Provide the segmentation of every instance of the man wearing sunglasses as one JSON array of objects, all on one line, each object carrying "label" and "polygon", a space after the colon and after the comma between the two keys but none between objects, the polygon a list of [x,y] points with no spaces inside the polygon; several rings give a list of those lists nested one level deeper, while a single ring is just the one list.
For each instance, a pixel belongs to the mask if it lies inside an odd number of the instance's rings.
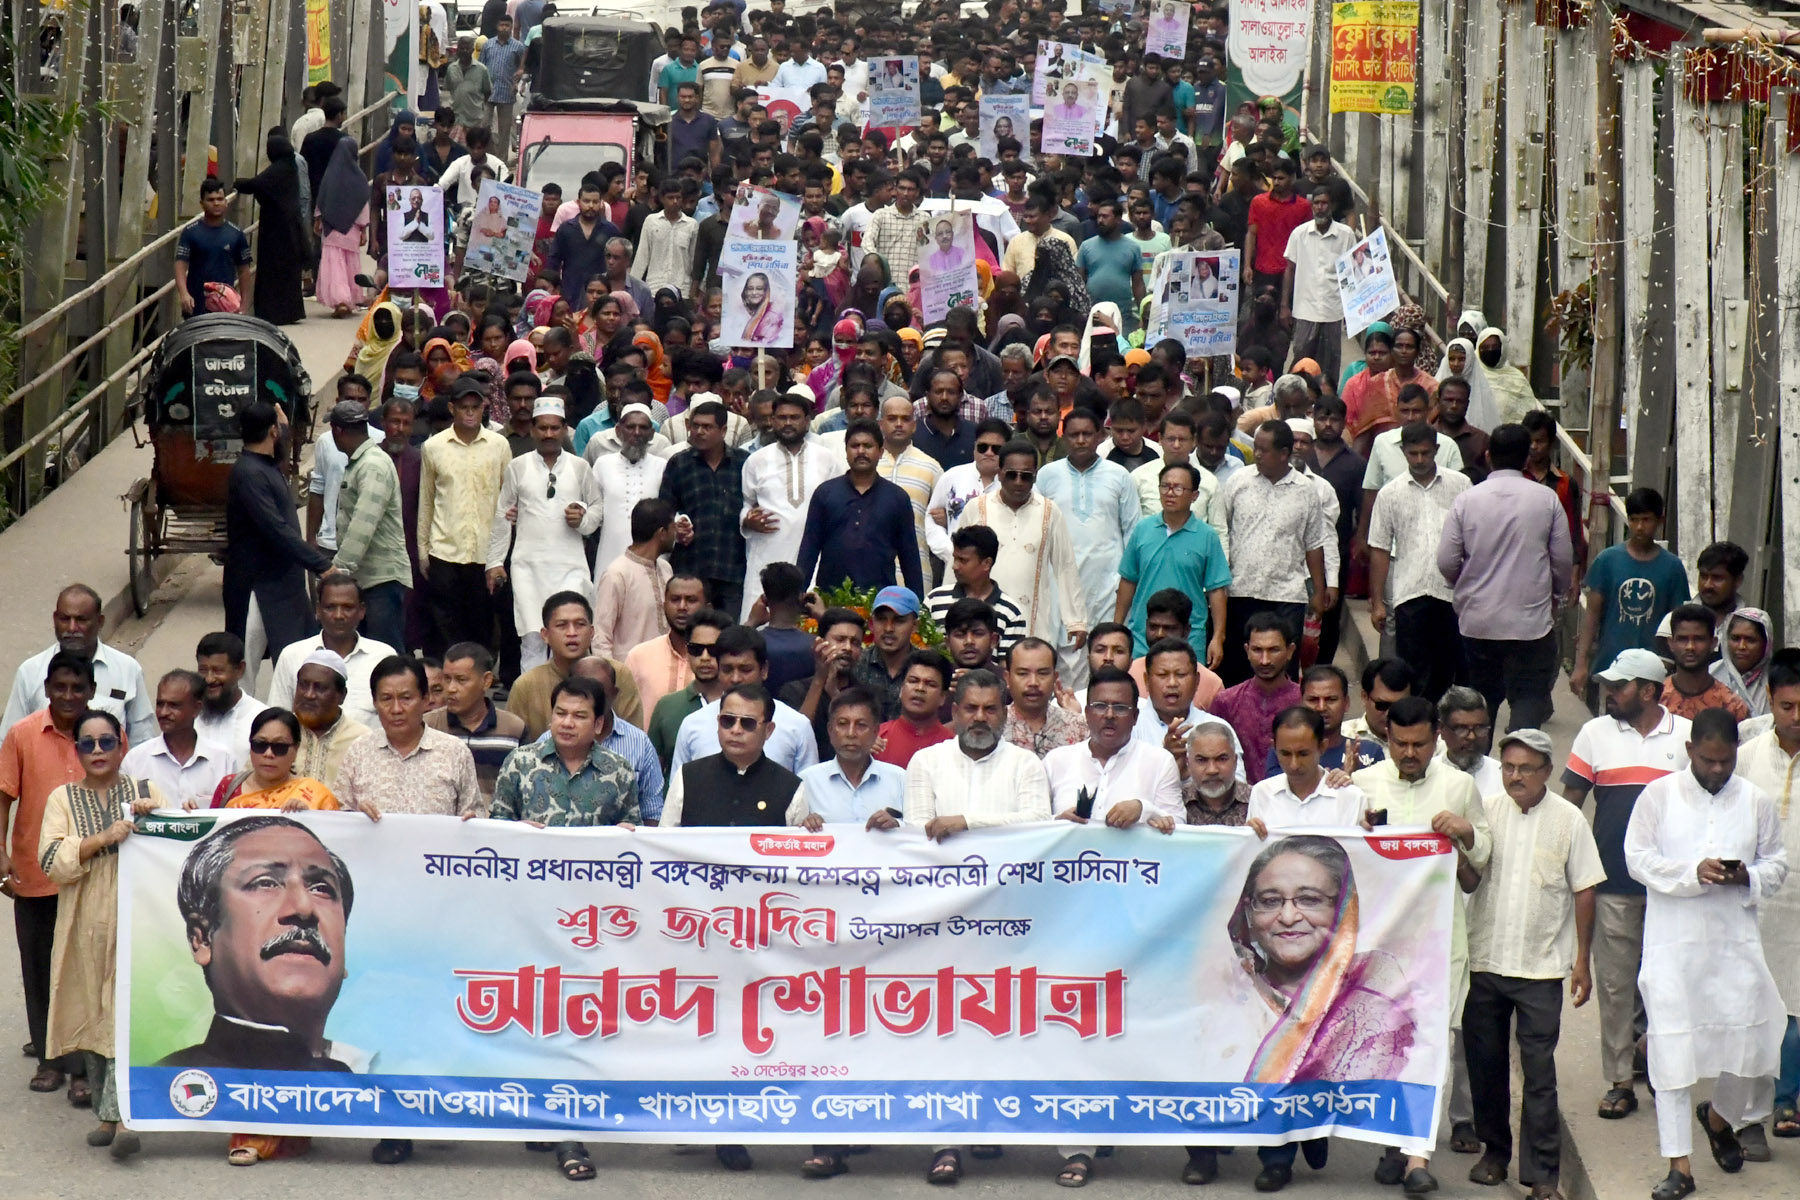
[{"label": "man wearing sunglasses", "polygon": [[971,505],[964,522],[991,528],[998,539],[999,553],[993,568],[993,578],[1019,608],[1025,622],[1025,634],[1058,645],[1083,646],[1089,622],[1071,538],[1060,507],[1034,490],[1038,466],[1038,453],[1028,441],[1013,440],[1001,450],[998,492],[980,496]]},{"label": "man wearing sunglasses", "polygon": [[954,557],[952,537],[961,527],[970,501],[998,487],[1000,450],[1014,436],[1011,424],[996,418],[986,418],[975,424],[972,461],[946,469],[934,489],[928,505],[926,531],[928,544],[933,554],[947,565],[952,565]]},{"label": "man wearing sunglasses", "polygon": [[1396,702],[1414,694],[1415,676],[1408,662],[1397,657],[1372,659],[1363,669],[1359,682],[1363,700],[1363,716],[1343,722],[1342,733],[1346,740],[1357,739],[1375,744],[1385,757],[1388,734],[1388,710]]},{"label": "man wearing sunglasses", "polygon": [[[765,686],[769,669],[766,642],[759,630],[735,624],[721,633],[717,645],[719,677],[726,691],[749,684]],[[796,775],[819,760],[818,748],[810,720],[786,704],[772,700],[772,730],[763,737],[769,757]],[[720,748],[720,702],[709,702],[682,721],[671,760],[671,777],[679,774],[684,764],[716,752]]]},{"label": "man wearing sunglasses", "polygon": [[687,685],[662,697],[655,706],[646,729],[665,775],[669,771],[679,730],[686,718],[707,704],[718,700],[727,686],[720,677],[717,644],[723,631],[735,623],[722,611],[703,607],[693,614],[684,645],[691,678]]}]

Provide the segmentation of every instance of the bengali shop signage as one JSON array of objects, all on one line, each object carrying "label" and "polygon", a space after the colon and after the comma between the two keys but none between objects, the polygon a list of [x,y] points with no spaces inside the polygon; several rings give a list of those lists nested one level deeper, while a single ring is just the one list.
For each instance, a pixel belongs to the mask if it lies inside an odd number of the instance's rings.
[{"label": "bengali shop signage", "polygon": [[1333,5],[1329,102],[1331,112],[1366,112],[1384,114],[1406,114],[1413,111],[1416,77],[1416,59],[1420,12],[1418,0],[1349,0]]},{"label": "bengali shop signage", "polygon": [[1434,1138],[1438,1085],[1445,1076],[1453,857],[1431,832],[1253,837],[1241,830],[1121,831],[1062,822],[964,833],[937,844],[910,830],[550,830],[481,820],[228,812],[146,817],[122,848],[117,1023],[122,1105],[132,1127],[349,1136],[773,1143],[982,1141],[1008,1143],[1263,1144],[1329,1132],[1379,1143]]}]

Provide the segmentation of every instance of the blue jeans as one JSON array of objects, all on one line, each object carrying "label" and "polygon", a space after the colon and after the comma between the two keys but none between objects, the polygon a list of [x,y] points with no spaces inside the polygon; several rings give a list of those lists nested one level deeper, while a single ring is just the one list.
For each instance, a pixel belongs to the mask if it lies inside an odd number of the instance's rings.
[{"label": "blue jeans", "polygon": [[1800,1095],[1800,1018],[1789,1015],[1780,1054],[1780,1070],[1776,1087],[1775,1104],[1793,1106]]}]

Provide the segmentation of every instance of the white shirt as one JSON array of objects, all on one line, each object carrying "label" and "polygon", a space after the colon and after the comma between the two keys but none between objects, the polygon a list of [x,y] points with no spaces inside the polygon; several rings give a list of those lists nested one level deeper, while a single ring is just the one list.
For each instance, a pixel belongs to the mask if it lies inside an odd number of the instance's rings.
[{"label": "white shirt", "polygon": [[[397,652],[385,643],[359,635],[355,646],[345,659],[348,672],[347,693],[342,712],[353,721],[372,729],[381,727],[373,706],[370,676],[375,664]],[[297,672],[308,655],[324,646],[322,633],[285,647],[277,662],[269,689],[268,706],[292,709]]]},{"label": "white shirt", "polygon": [[810,57],[803,63],[793,59],[781,64],[771,83],[772,87],[806,89],[826,81],[826,67],[819,59]]},{"label": "white shirt", "polygon": [[[668,459],[654,453],[648,453],[635,464],[618,453],[603,453],[591,459],[593,480],[599,495],[598,509],[600,513],[599,538],[594,564],[596,580],[609,564],[616,560],[631,543],[631,511],[640,500],[657,498]],[[587,451],[593,452],[595,446],[608,430],[590,440]]]},{"label": "white shirt", "polygon": [[1240,470],[1221,480],[1220,502],[1229,531],[1228,555],[1232,578],[1231,596],[1285,603],[1306,603],[1309,577],[1305,555],[1314,549],[1322,553],[1327,541],[1335,539],[1335,530],[1325,521],[1322,501],[1305,474],[1291,470],[1279,480],[1271,483],[1257,469]]},{"label": "white shirt", "polygon": [[[1492,757],[1483,755],[1472,769],[1457,768],[1470,776],[1475,783],[1478,795],[1484,800],[1504,792],[1504,785],[1498,760]],[[1436,757],[1443,758],[1446,762],[1450,762],[1441,744]],[[1454,768],[1457,764],[1450,763]]]},{"label": "white shirt", "polygon": [[839,219],[843,235],[842,244],[849,254],[849,270],[853,277],[860,266],[866,251],[863,238],[872,215],[865,202],[860,202],[846,209]]},{"label": "white shirt", "polygon": [[1570,972],[1575,958],[1574,894],[1597,885],[1607,877],[1589,826],[1580,809],[1555,794],[1548,794],[1526,812],[1504,791],[1483,801],[1492,841],[1491,854],[1480,883],[1467,905],[1469,970],[1525,979],[1561,979]]},{"label": "white shirt", "polygon": [[[1784,888],[1763,900],[1757,911],[1764,953],[1790,1015],[1800,1013],[1800,887]],[[1772,729],[1748,738],[1739,747],[1737,774],[1771,796],[1782,829],[1783,841],[1794,840],[1800,845],[1800,803],[1795,803],[1796,766],[1800,759],[1783,751]],[[1749,723],[1740,726],[1741,734]]]},{"label": "white shirt", "polygon": [[1429,597],[1453,604],[1454,589],[1437,568],[1436,551],[1451,504],[1457,496],[1474,485],[1461,471],[1444,472],[1440,467],[1429,482],[1421,484],[1407,471],[1383,485],[1377,494],[1371,513],[1368,544],[1390,554],[1389,588],[1395,608],[1413,599]]},{"label": "white shirt", "polygon": [[248,744],[256,717],[270,706],[241,688],[238,700],[230,710],[215,717],[203,704],[195,722],[196,731],[200,736],[225,748],[233,756],[234,769],[241,769],[248,764],[249,753]]},{"label": "white shirt", "polygon": [[179,807],[192,800],[198,808],[208,808],[220,782],[237,771],[237,762],[226,748],[203,737],[197,737],[194,752],[186,762],[179,761],[168,748],[164,737],[159,736],[129,749],[123,760],[121,770],[125,775],[150,781]]},{"label": "white shirt", "polygon": [[[1223,730],[1230,738],[1236,759],[1235,778],[1247,783],[1241,742],[1235,730],[1229,723],[1191,703],[1189,711],[1183,722],[1185,736],[1191,735],[1198,726],[1205,724]],[[1166,723],[1157,713],[1150,696],[1141,694],[1138,703],[1138,717],[1132,733],[1134,741],[1162,748],[1167,728]],[[1081,704],[1085,706],[1086,688],[1077,696]]]},{"label": "white shirt", "polygon": [[1044,764],[1033,754],[1000,738],[991,752],[976,760],[963,753],[958,739],[954,738],[917,751],[906,769],[905,821],[921,828],[935,817],[961,815],[971,829],[1048,820],[1052,817],[1049,786]]},{"label": "white shirt", "polygon": [[1055,503],[1034,492],[1026,504],[1016,511],[1005,503],[997,491],[977,497],[965,511],[964,524],[991,526],[999,542],[999,552],[991,573],[993,580],[1018,607],[1027,622],[1027,634],[1062,644],[1067,634],[1089,628],[1089,618],[1068,527]]},{"label": "white shirt", "polygon": [[1351,829],[1359,826],[1368,807],[1367,797],[1354,784],[1335,789],[1322,780],[1308,797],[1295,797],[1283,772],[1253,784],[1245,819],[1259,818],[1272,831],[1298,827],[1316,826]]},{"label": "white shirt", "polygon": [[[928,503],[927,541],[932,551],[947,567],[953,559],[953,547],[949,536],[960,528],[970,511],[970,503],[976,498],[998,488],[998,474],[984,486],[975,463],[970,462],[946,469],[935,485]],[[945,524],[941,525],[929,513],[944,512]]]},{"label": "white shirt", "polygon": [[631,272],[653,293],[664,288],[673,288],[685,295],[692,290],[694,250],[698,224],[692,217],[681,215],[673,223],[660,211],[644,219]]},{"label": "white shirt", "polygon": [[1344,315],[1336,274],[1337,259],[1348,253],[1358,240],[1355,231],[1335,220],[1322,234],[1314,221],[1308,220],[1290,233],[1285,249],[1285,257],[1294,267],[1291,309],[1294,319],[1317,323],[1343,321]]},{"label": "white shirt", "polygon": [[[764,747],[765,756],[797,775],[820,760],[811,721],[783,702],[775,701],[774,729]],[[684,718],[679,728],[668,776],[672,779],[680,777],[682,765],[722,751],[718,736],[718,718],[721,701],[714,699]]]},{"label": "white shirt", "polygon": [[742,619],[746,619],[761,593],[761,571],[776,562],[793,562],[798,556],[813,491],[822,483],[844,473],[848,466],[844,455],[833,456],[829,449],[810,435],[793,453],[777,443],[760,447],[745,460],[741,471],[742,517],[757,507],[775,518],[776,529],[761,533],[739,525],[747,550]]},{"label": "white shirt", "polygon": [[[1702,789],[1689,769],[1649,783],[1636,800],[1625,837],[1624,854],[1630,874],[1647,888],[1642,959],[1638,982],[1648,1017],[1649,1082],[1659,1090],[1672,1090],[1727,1073],[1749,1080],[1777,1075],[1786,1021],[1785,1005],[1764,958],[1756,918],[1757,905],[1779,890],[1789,871],[1778,816],[1767,793],[1734,775],[1715,796]],[[1749,873],[1749,886],[1700,884],[1696,874],[1700,859],[1741,859]]]},{"label": "white shirt", "polygon": [[[111,713],[125,723],[128,739],[134,743],[156,736],[158,726],[154,718],[153,697],[147,687],[142,668],[135,658],[103,643],[98,644],[93,661],[95,689],[92,707]],[[0,737],[21,719],[47,706],[46,673],[49,662],[62,648],[54,642],[50,647],[25,660],[17,669],[3,718],[0,722]]]},{"label": "white shirt", "polygon": [[1097,759],[1088,740],[1049,751],[1042,762],[1051,781],[1051,807],[1054,815],[1075,809],[1081,789],[1095,794],[1090,820],[1101,823],[1114,805],[1134,799],[1142,803],[1141,822],[1160,812],[1180,823],[1186,818],[1179,774],[1173,757],[1163,747],[1132,738],[1103,764]]},{"label": "white shirt", "polygon": [[[473,155],[464,154],[447,167],[436,183],[447,195],[454,189],[467,182],[472,168],[476,164]],[[490,176],[503,183],[510,181],[510,173],[504,161],[491,154],[486,154],[484,164]],[[466,203],[474,201],[474,196],[464,197],[459,192],[457,198],[459,202]]]},{"label": "white shirt", "polygon": [[[1384,431],[1376,436],[1372,445],[1363,483],[1364,490],[1378,491],[1388,482],[1408,476],[1409,472],[1401,440],[1402,429],[1397,428]],[[1461,473],[1464,465],[1459,448],[1454,440],[1440,431],[1437,435],[1438,447],[1436,459],[1439,474]]]}]

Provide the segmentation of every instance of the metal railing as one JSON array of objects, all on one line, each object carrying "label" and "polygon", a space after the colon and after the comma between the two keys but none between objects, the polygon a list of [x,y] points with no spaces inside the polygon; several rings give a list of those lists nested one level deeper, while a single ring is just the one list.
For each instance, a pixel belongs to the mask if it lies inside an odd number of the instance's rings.
[{"label": "metal railing", "polygon": [[[95,403],[121,384],[129,384],[177,323],[173,279],[156,285],[0,399],[0,416],[45,391],[61,393],[72,387],[86,387],[80,394],[56,405],[56,415],[39,429],[23,431],[19,442],[0,456],[0,471],[12,470],[59,434],[72,435],[90,421]],[[109,289],[125,288],[134,293],[155,283],[143,275],[178,240],[190,221],[183,219],[90,282],[25,323],[16,334],[20,345],[82,336],[68,326],[89,306],[104,306]],[[103,345],[117,333],[134,328],[137,347],[127,359],[93,383],[94,374],[107,368]],[[345,123],[364,122],[391,108],[392,97],[386,95],[347,117]],[[12,489],[16,517],[55,486],[47,479],[42,493],[33,495],[20,486]],[[88,424],[89,442],[96,453],[121,429],[95,429]],[[378,140],[366,125],[358,156],[371,153]],[[245,231],[254,233],[258,223],[251,223]],[[175,197],[162,197],[162,202],[175,203]]]}]

